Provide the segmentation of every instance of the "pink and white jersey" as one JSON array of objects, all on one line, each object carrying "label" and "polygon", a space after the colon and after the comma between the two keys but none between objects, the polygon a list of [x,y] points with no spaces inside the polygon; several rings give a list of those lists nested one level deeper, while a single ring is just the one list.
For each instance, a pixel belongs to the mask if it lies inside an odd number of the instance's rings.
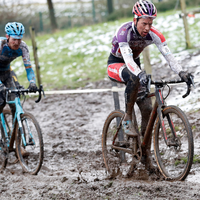
[{"label": "pink and white jersey", "polygon": [[182,69],[182,68],[175,59],[167,45],[166,40],[162,33],[157,30],[153,27],[150,30],[148,34],[144,37],[142,37],[136,33],[133,22],[128,22],[121,25],[116,32],[115,36],[113,38],[112,43],[112,47],[111,52],[115,57],[122,58],[126,64],[128,68],[133,74],[138,75],[141,71],[141,70],[134,61],[134,59],[137,59],[144,48],[151,44],[155,44],[158,48],[159,50],[165,58],[167,62],[173,71],[174,71],[178,74]]}]

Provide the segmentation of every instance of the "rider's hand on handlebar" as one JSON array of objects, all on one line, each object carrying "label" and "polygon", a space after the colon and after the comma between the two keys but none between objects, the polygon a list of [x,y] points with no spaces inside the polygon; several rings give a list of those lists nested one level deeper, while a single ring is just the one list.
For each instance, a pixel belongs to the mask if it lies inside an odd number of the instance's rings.
[{"label": "rider's hand on handlebar", "polygon": [[189,86],[190,85],[192,84],[191,79],[191,77],[194,78],[194,76],[187,72],[182,71],[178,73],[180,74],[179,75],[182,81],[186,82]]},{"label": "rider's hand on handlebar", "polygon": [[145,97],[148,92],[148,87],[147,89],[148,83],[148,78],[147,74],[143,71],[139,73],[138,76],[140,80],[139,79],[140,85],[138,91],[138,97]]},{"label": "rider's hand on handlebar", "polygon": [[31,82],[28,88],[30,92],[34,92],[35,93],[38,89],[35,83]]},{"label": "rider's hand on handlebar", "polygon": [[21,85],[19,85],[15,87],[19,90],[22,89],[26,89]]},{"label": "rider's hand on handlebar", "polygon": [[139,81],[142,86],[147,86],[148,82],[148,78],[147,74],[143,71],[139,73],[138,76],[140,80]]}]

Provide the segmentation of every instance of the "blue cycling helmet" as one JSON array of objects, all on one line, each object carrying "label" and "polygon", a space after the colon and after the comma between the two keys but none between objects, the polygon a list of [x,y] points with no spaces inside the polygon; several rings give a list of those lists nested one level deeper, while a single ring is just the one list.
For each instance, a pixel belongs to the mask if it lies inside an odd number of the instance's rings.
[{"label": "blue cycling helmet", "polygon": [[25,29],[23,25],[21,23],[17,22],[10,22],[6,24],[5,29],[6,34],[12,37],[13,38],[18,39],[22,39],[23,37],[24,32],[25,34]]}]

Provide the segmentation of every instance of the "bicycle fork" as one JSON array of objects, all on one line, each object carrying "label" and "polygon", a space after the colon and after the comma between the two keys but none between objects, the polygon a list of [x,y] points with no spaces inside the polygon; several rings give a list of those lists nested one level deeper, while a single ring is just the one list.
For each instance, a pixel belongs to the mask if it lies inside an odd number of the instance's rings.
[{"label": "bicycle fork", "polygon": [[[163,110],[166,106],[164,101],[162,92],[160,88],[156,88],[156,92],[155,93],[158,104],[158,106],[157,111],[161,128],[161,130],[163,134],[164,140],[167,146],[177,146],[176,137],[177,137],[176,134],[175,128],[173,123],[169,114],[168,114],[165,116],[163,112]],[[167,121],[169,125],[172,135],[172,140],[169,139],[167,135],[167,131],[165,127],[165,123],[164,119],[166,116],[167,120]]]},{"label": "bicycle fork", "polygon": [[23,119],[25,120],[25,125],[27,129],[28,135],[28,141],[26,141],[25,134],[25,129],[22,128],[24,128],[22,124],[22,123],[20,116],[18,120],[19,128],[19,129],[23,143],[24,146],[35,145],[35,140],[34,142],[33,136],[31,132],[31,128],[30,127],[27,119]]}]

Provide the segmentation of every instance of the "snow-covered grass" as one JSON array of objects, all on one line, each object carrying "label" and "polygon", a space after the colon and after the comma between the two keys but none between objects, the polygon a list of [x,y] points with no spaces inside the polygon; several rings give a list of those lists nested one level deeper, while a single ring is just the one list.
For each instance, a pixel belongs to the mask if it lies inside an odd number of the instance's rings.
[{"label": "snow-covered grass", "polygon": [[[91,26],[70,29],[70,30],[59,31],[53,34],[36,36],[36,40],[38,48],[38,53],[40,68],[42,82],[46,90],[55,88],[59,89],[64,87],[73,88],[84,86],[87,82],[96,81],[107,77],[106,71],[107,63],[107,59],[110,51],[112,38],[118,26],[126,21],[130,21],[133,19],[129,18],[127,19],[122,19],[118,21],[98,24]],[[159,14],[158,18],[154,22],[154,27],[164,34],[165,37],[171,50],[178,59],[185,55],[181,53],[185,48],[185,39],[183,21],[175,11],[172,15],[163,14]],[[191,44],[192,43],[195,48],[200,45],[199,22],[200,14],[196,14],[195,18],[188,18],[188,24],[189,22]],[[18,75],[20,81],[23,85],[27,85],[26,74],[20,57],[11,65]],[[162,56],[157,49],[155,45],[150,46],[151,63],[154,64],[158,62],[165,62]],[[30,48],[31,59],[34,67],[33,54],[30,40],[24,40]],[[193,49],[184,51],[188,53],[197,50]]]}]

